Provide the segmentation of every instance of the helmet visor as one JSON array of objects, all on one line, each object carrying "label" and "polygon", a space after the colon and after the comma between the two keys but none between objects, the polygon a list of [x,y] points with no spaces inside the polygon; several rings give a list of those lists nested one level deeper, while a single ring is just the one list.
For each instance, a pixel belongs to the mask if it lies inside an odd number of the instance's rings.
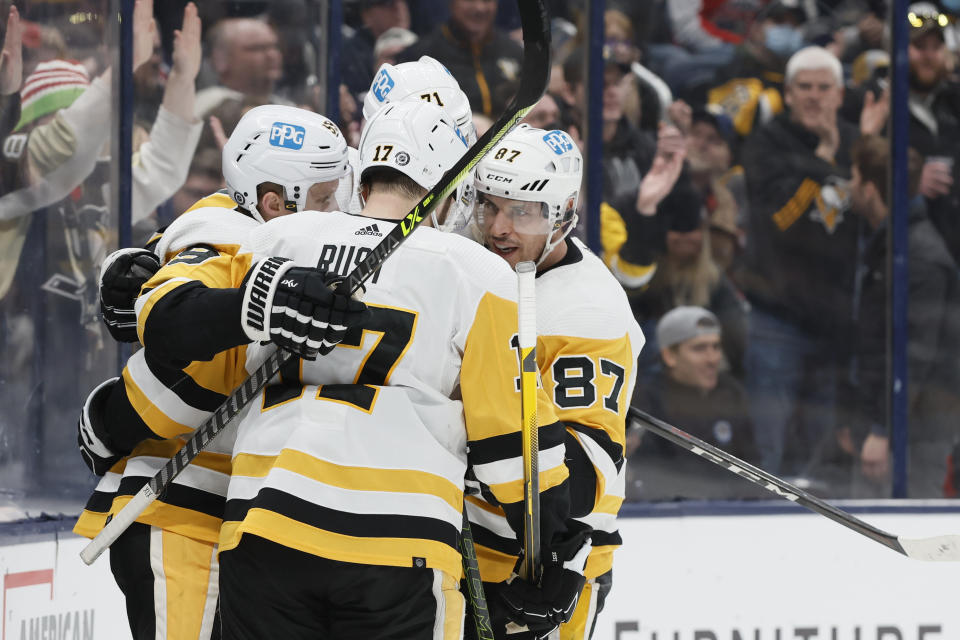
[{"label": "helmet visor", "polygon": [[486,236],[493,226],[508,222],[516,233],[529,235],[550,233],[553,229],[550,219],[548,206],[545,202],[524,201],[502,198],[493,199],[487,194],[478,192],[474,209],[475,221]]}]

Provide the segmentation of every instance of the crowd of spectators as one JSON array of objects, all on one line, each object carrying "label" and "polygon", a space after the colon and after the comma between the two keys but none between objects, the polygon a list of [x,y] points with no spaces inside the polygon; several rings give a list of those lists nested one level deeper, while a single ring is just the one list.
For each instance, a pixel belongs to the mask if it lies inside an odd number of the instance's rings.
[{"label": "crowd of spectators", "polygon": [[[622,284],[649,342],[638,364],[636,404],[771,471],[802,480],[831,496],[889,495],[890,444],[887,408],[887,188],[890,44],[887,0],[608,0],[604,19],[602,125],[603,202],[599,212],[581,212],[581,225],[600,217],[602,258]],[[81,399],[77,373],[108,369],[90,298],[100,257],[116,240],[116,218],[108,203],[111,93],[105,2],[18,2],[0,1],[6,23],[0,82],[0,323],[2,394],[28,399],[0,412],[0,467],[18,424],[52,392],[73,411]],[[311,0],[187,3],[138,0],[134,26],[135,113],[133,207],[134,243],[223,184],[219,149],[242,114],[261,103],[291,104],[324,112],[322,4]],[[955,0],[910,5],[909,34],[911,152],[909,370],[912,497],[940,496],[951,443],[960,435],[960,377],[952,363],[960,353],[955,312],[960,244],[960,91]],[[353,147],[358,143],[365,95],[380,66],[432,56],[448,68],[468,97],[480,135],[516,92],[522,50],[517,9],[507,0],[344,0],[338,122]],[[564,129],[582,144],[586,109],[584,6],[576,0],[549,0],[555,59],[548,92],[527,118],[535,127]],[[634,471],[628,494],[635,498],[754,496],[747,484],[664,480],[709,471],[636,431],[629,437]],[[45,330],[36,323],[60,322],[79,317],[72,332]]]}]

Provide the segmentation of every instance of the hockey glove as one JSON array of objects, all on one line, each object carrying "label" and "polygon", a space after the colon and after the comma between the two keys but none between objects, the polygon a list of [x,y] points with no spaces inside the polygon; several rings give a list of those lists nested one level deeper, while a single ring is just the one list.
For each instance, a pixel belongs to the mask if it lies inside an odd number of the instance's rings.
[{"label": "hockey glove", "polygon": [[509,617],[519,625],[525,626],[538,637],[543,637],[562,623],[567,622],[572,616],[585,583],[584,568],[591,549],[589,530],[584,530],[568,538],[564,542],[543,548],[542,555],[543,566],[540,580],[535,584],[522,579],[516,574],[499,586],[498,596],[506,606]]},{"label": "hockey glove", "polygon": [[111,336],[119,342],[133,343],[138,341],[137,330],[137,321],[134,306],[142,286],[160,267],[159,258],[149,250],[134,248],[125,248],[111,253],[105,260],[101,268],[99,293],[101,314]]},{"label": "hockey glove", "polygon": [[344,337],[348,329],[362,326],[370,320],[370,312],[363,303],[346,296],[335,293],[329,285],[335,281],[335,277],[317,268],[295,266],[286,258],[272,257],[257,263],[248,273],[243,284],[242,323],[244,331],[252,341],[270,341],[300,357],[310,360],[333,349]]},{"label": "hockey glove", "polygon": [[78,421],[78,444],[82,458],[89,469],[98,476],[102,476],[118,461],[123,457],[121,453],[114,451],[109,437],[101,427],[102,419],[103,403],[113,387],[120,379],[115,377],[103,382],[91,392],[85,403]]}]

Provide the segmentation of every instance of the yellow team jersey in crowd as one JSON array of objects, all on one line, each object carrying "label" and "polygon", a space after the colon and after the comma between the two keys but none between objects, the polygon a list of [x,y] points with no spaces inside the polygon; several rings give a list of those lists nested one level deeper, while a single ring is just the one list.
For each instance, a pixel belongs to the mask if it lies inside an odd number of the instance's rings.
[{"label": "yellow team jersey in crowd", "polygon": [[[537,356],[541,379],[550,404],[539,403],[539,415],[554,411],[586,455],[596,474],[596,496],[592,513],[579,519],[593,528],[592,540],[593,548],[585,570],[588,580],[611,570],[614,549],[621,544],[616,522],[617,514],[624,498],[625,474],[623,453],[626,416],[636,378],[636,362],[645,339],[631,311],[624,290],[601,261],[580,240],[570,239],[566,257],[558,264],[536,275]],[[486,582],[501,582],[510,576],[520,549],[507,524],[502,510],[490,504],[480,496],[468,495],[467,500],[468,513],[476,542],[481,577]]]},{"label": "yellow team jersey in crowd", "polygon": [[[128,399],[134,410],[159,439],[146,440],[135,448],[131,455],[118,462],[100,481],[74,528],[74,533],[91,538],[103,528],[109,516],[123,508],[131,498],[180,448],[188,435],[214,412],[239,382],[228,376],[209,375],[211,363],[193,363],[181,371],[167,367],[158,367],[146,358],[142,348],[132,355],[122,373]],[[175,479],[169,488],[138,518],[138,522],[155,526],[196,539],[214,543],[218,540],[230,471],[231,431],[228,427]],[[234,254],[249,231],[259,224],[250,216],[235,210],[236,204],[225,194],[217,193],[200,200],[161,234],[154,235],[149,244],[164,264],[182,250],[202,244],[225,254]],[[214,360],[218,363],[246,361],[245,345],[220,354]],[[228,278],[221,278],[222,286],[231,286]]]},{"label": "yellow team jersey in crowd", "polygon": [[[252,403],[238,422],[220,546],[221,552],[235,547],[244,533],[254,534],[307,553],[341,561],[394,566],[425,566],[461,576],[459,541],[468,446],[474,471],[501,502],[518,503],[523,497],[520,425],[519,362],[511,340],[516,332],[516,276],[503,261],[472,241],[425,227],[410,237],[367,282],[364,301],[374,313],[370,326],[350,332],[331,353],[312,362],[295,360]],[[170,262],[146,285],[137,305],[141,333],[155,305],[180,285],[196,280],[215,287],[238,287],[252,263],[273,255],[345,275],[384,238],[396,223],[337,212],[305,212],[277,218],[252,230],[238,252],[197,248]],[[273,351],[273,345],[249,345],[242,357],[222,357],[197,365],[196,376],[237,385]],[[567,475],[562,444],[541,455],[541,490],[564,483]],[[549,407],[540,411],[544,429],[563,429]]]}]

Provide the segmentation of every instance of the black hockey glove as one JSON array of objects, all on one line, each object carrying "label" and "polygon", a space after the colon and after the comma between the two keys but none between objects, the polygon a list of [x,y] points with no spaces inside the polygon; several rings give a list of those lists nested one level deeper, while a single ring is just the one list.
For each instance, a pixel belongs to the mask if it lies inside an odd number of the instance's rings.
[{"label": "black hockey glove", "polygon": [[98,476],[102,476],[124,455],[113,450],[110,438],[101,427],[102,419],[103,403],[112,389],[114,384],[121,384],[120,379],[115,377],[103,382],[91,392],[85,403],[78,421],[78,444],[82,458],[89,469]]},{"label": "black hockey glove", "polygon": [[[561,624],[567,622],[572,616],[585,583],[584,568],[591,549],[589,529],[584,528],[574,533],[561,542],[542,549],[542,570],[540,580],[535,584],[522,579],[516,574],[499,586],[497,595],[506,606],[508,615],[517,625],[524,626],[538,638],[544,637]],[[512,636],[508,630],[508,637]]]},{"label": "black hockey glove", "polygon": [[99,293],[101,314],[111,336],[119,342],[133,343],[138,341],[136,316],[134,306],[142,285],[161,268],[159,259],[152,251],[136,248],[126,248],[114,252],[106,258],[101,268]]},{"label": "black hockey glove", "polygon": [[348,329],[365,325],[370,319],[370,312],[364,304],[347,296],[336,294],[329,286],[337,280],[334,276],[317,268],[295,266],[286,258],[272,257],[257,263],[248,273],[243,284],[242,323],[244,331],[252,341],[270,341],[304,359],[311,360],[332,350],[344,337]]}]

